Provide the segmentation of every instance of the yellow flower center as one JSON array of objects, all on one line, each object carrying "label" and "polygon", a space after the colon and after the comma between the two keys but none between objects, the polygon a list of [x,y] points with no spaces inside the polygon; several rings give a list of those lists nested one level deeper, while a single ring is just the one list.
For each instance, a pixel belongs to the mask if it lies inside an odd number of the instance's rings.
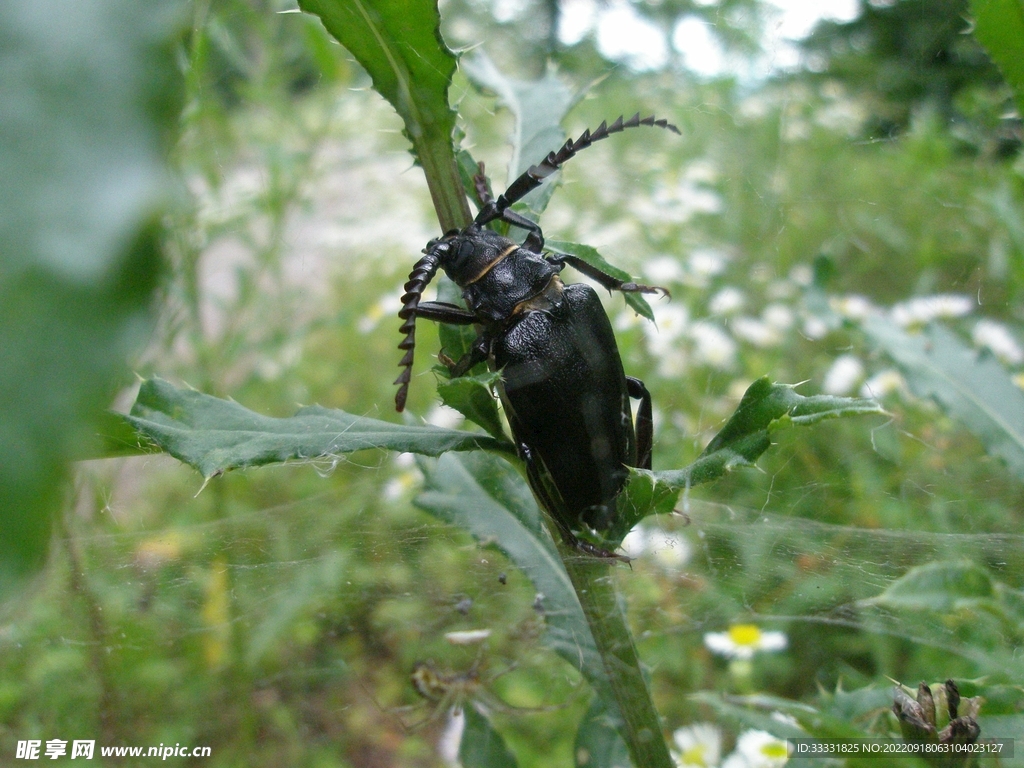
[{"label": "yellow flower center", "polygon": [[779,741],[773,741],[765,744],[761,747],[760,752],[766,757],[772,759],[787,758],[788,754],[786,743]]},{"label": "yellow flower center", "polygon": [[702,744],[697,744],[684,751],[682,754],[683,765],[690,765],[707,766],[705,759],[706,745]]},{"label": "yellow flower center", "polygon": [[758,643],[761,638],[761,631],[756,625],[750,624],[731,625],[728,631],[730,639],[738,646],[752,646]]}]

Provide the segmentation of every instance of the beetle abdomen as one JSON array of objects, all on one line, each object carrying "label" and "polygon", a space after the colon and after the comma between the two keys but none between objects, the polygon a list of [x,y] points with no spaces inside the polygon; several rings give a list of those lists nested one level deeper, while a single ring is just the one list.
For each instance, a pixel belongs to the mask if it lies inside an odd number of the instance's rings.
[{"label": "beetle abdomen", "polygon": [[[531,484],[538,496],[557,507],[551,510],[563,527],[577,531],[581,523],[599,530],[609,527],[616,500],[628,474],[626,467],[636,465],[636,444],[624,373],[611,325],[595,291],[584,283],[565,286],[561,301],[542,311],[528,310],[492,343],[493,366],[502,372],[501,395],[517,445],[526,447],[535,466],[530,471]],[[552,481],[541,484],[540,472],[546,472]],[[549,498],[554,491],[560,499]]]}]

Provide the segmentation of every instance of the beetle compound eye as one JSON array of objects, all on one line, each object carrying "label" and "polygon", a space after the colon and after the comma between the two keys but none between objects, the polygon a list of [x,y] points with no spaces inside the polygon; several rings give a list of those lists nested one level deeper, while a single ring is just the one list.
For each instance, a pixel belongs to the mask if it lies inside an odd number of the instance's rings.
[{"label": "beetle compound eye", "polygon": [[475,250],[475,244],[470,240],[464,240],[460,245],[455,260],[458,267],[463,267],[474,256]]}]

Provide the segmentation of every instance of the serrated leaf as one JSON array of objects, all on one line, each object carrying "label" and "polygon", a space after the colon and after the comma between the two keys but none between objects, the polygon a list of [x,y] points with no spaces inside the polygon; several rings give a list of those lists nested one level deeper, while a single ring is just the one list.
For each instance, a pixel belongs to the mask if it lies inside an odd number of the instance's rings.
[{"label": "serrated leaf", "polygon": [[679,488],[658,480],[656,473],[646,470],[630,468],[630,475],[625,488],[617,500],[617,514],[611,529],[604,534],[603,546],[613,549],[618,546],[633,527],[646,516],[672,513],[679,495]]},{"label": "serrated leaf", "polygon": [[492,393],[493,386],[500,380],[500,373],[488,372],[477,376],[466,376],[441,381],[438,385],[438,392],[444,404],[462,413],[466,418],[480,426],[497,440],[506,440],[496,401]]},{"label": "serrated leaf", "polygon": [[581,673],[612,714],[605,719],[613,728],[620,722],[603,665],[588,624],[557,550],[542,522],[542,515],[526,482],[505,463],[492,456],[477,454],[447,454],[441,457],[433,468],[425,467],[425,490],[413,501],[416,505],[443,521],[467,530],[479,541],[492,543],[504,552],[531,581],[538,593],[538,606],[545,618],[545,643]]},{"label": "serrated leaf", "polygon": [[1024,115],[1024,2],[1020,0],[971,0],[970,7],[974,23],[974,34],[987,51],[1014,92],[1019,114]]},{"label": "serrated leaf", "polygon": [[370,75],[375,89],[389,101],[404,121],[406,133],[424,170],[442,229],[461,228],[470,222],[469,208],[462,193],[452,142],[456,114],[448,104],[448,90],[456,68],[456,58],[440,38],[440,17],[435,2],[406,2],[402,0],[299,0],[300,9],[319,16],[325,27],[359,62]]},{"label": "serrated leaf", "polygon": [[745,393],[736,411],[693,464],[678,472],[655,473],[658,479],[678,487],[685,487],[703,483],[719,477],[727,471],[738,466],[750,466],[770,446],[772,433],[791,426],[808,426],[826,419],[857,415],[885,413],[879,404],[871,399],[849,398],[824,395],[800,396],[791,385],[772,383],[768,377],[762,377],[751,385]]},{"label": "serrated leaf", "polygon": [[652,472],[632,471],[625,493],[626,501],[619,504],[620,518],[614,532],[614,537],[622,536],[641,519],[650,514],[666,512],[669,498],[673,501],[679,490],[715,480],[734,468],[752,465],[770,447],[772,433],[791,426],[808,426],[825,419],[868,414],[885,414],[884,410],[875,400],[824,396],[803,396],[796,393],[792,386],[772,382],[765,376],[750,385],[736,411],[695,462],[682,469]]},{"label": "serrated leaf", "polygon": [[499,732],[495,730],[487,718],[470,705],[463,710],[465,724],[459,750],[459,762],[463,768],[516,768],[518,764],[514,756],[509,750]]},{"label": "serrated leaf", "polygon": [[[508,170],[507,186],[531,166],[541,162],[548,153],[559,148],[567,137],[560,123],[580,97],[569,89],[550,67],[543,78],[533,81],[523,81],[505,76],[482,51],[476,51],[462,61],[462,68],[474,84],[493,92],[514,117],[513,151]],[[539,216],[545,209],[554,189],[554,183],[547,183],[527,195],[522,201],[532,213]]]},{"label": "serrated leaf", "polygon": [[97,430],[114,388],[131,380],[125,360],[147,341],[152,319],[152,299],[162,269],[159,221],[170,195],[163,142],[173,133],[180,109],[181,79],[172,54],[185,6],[176,0],[147,3],[113,0],[69,3],[43,0],[29,3],[0,3],[0,136],[0,400],[0,600],[43,564],[51,537],[51,516],[66,503],[70,461],[85,457],[98,448]]},{"label": "serrated leaf", "polygon": [[[548,240],[547,247],[552,251],[576,256],[591,266],[623,282],[633,282],[632,275],[612,265],[604,259],[597,250],[590,246],[559,240]],[[627,292],[622,294],[627,304],[638,314],[653,322],[654,318],[651,308],[643,294],[634,292]]]},{"label": "serrated leaf", "polygon": [[881,316],[864,320],[863,328],[870,340],[885,351],[897,364],[914,393],[920,397],[934,399],[948,414],[961,422],[978,437],[988,452],[1004,460],[1013,474],[1024,481],[1024,393],[1012,381],[1007,373],[993,357],[976,352],[960,341],[958,337],[940,325],[933,324],[919,334],[909,334]]},{"label": "serrated leaf", "polygon": [[861,602],[865,604],[878,605],[895,610],[929,610],[939,612],[948,612],[964,606],[972,606],[980,599],[988,600],[995,597],[995,586],[987,571],[969,560],[949,562],[934,562],[912,568],[904,575],[892,583],[878,596]]},{"label": "serrated leaf", "polygon": [[303,407],[291,418],[273,418],[256,413],[235,402],[176,387],[160,379],[144,381],[128,421],[141,433],[168,453],[198,470],[206,478],[234,469],[260,466],[292,460],[313,460],[374,448],[436,456],[448,451],[488,450],[514,454],[511,444],[480,434],[425,425],[419,426],[401,425],[316,406]]}]

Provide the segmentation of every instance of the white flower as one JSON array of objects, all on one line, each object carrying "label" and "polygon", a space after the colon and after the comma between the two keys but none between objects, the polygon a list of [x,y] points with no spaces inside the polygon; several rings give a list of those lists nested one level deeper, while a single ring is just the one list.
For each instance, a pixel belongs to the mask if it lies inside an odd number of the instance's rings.
[{"label": "white flower", "polygon": [[829,328],[828,324],[823,320],[816,316],[809,316],[804,319],[803,334],[809,339],[814,340],[818,340],[827,335]]},{"label": "white flower", "polygon": [[656,528],[649,532],[649,546],[657,562],[667,570],[678,570],[688,562],[692,554],[692,548],[688,540],[676,533]]},{"label": "white flower", "polygon": [[782,341],[782,337],[778,330],[767,323],[751,317],[738,317],[731,322],[730,327],[735,336],[760,348],[765,348],[777,345]]},{"label": "white flower", "polygon": [[680,374],[685,366],[685,360],[678,352],[677,340],[684,334],[689,323],[689,314],[685,306],[674,304],[667,305],[654,305],[653,310],[655,323],[644,323],[643,330],[648,351],[659,360],[659,370],[662,375],[670,376],[674,373]]},{"label": "white flower", "polygon": [[464,421],[464,416],[458,411],[448,406],[441,404],[437,404],[429,411],[425,417],[426,422],[434,426],[451,429],[458,427]]},{"label": "white flower", "polygon": [[719,177],[719,173],[717,168],[712,161],[705,159],[699,159],[690,163],[685,172],[684,176],[687,180],[698,183],[713,184],[717,182]]},{"label": "white flower", "polygon": [[959,317],[970,313],[975,305],[973,301],[969,296],[954,294],[942,294],[930,296],[917,297],[891,307],[891,318],[899,325],[903,327],[919,327],[927,324],[935,319]]},{"label": "white flower", "polygon": [[860,391],[861,397],[872,397],[879,398],[895,392],[906,392],[906,384],[901,374],[893,369],[886,369],[874,375],[863,384]]},{"label": "white flower", "polygon": [[806,287],[811,285],[813,281],[813,271],[809,265],[805,264],[798,264],[793,267],[789,274],[789,279],[799,286]]},{"label": "white flower", "polygon": [[648,538],[646,529],[642,526],[638,525],[631,530],[629,532],[620,544],[620,548],[625,552],[626,556],[633,559],[637,559],[647,551],[648,543]]},{"label": "white flower", "polygon": [[388,480],[381,492],[382,498],[387,501],[395,501],[402,498],[422,481],[422,475],[417,468],[407,470]]},{"label": "white flower", "polygon": [[1024,351],[1010,332],[1004,325],[988,319],[982,319],[973,327],[972,338],[976,346],[989,349],[1000,360],[1009,365],[1020,365],[1024,360]]},{"label": "white flower", "polygon": [[689,336],[695,343],[695,355],[701,361],[715,368],[726,368],[732,364],[736,353],[736,343],[722,328],[712,322],[701,321],[692,325],[689,332]]},{"label": "white flower", "polygon": [[783,632],[775,631],[762,632],[760,628],[752,624],[735,624],[730,626],[727,632],[717,633],[705,633],[704,638],[705,645],[714,653],[729,658],[748,660],[757,652],[763,651],[768,652],[780,651],[786,648],[788,643],[787,637]]},{"label": "white flower", "polygon": [[752,730],[742,733],[738,740],[736,750],[722,763],[722,768],[779,768],[788,762],[788,751],[786,742],[765,731],[757,730]]},{"label": "white flower", "polygon": [[696,723],[690,726],[678,729],[673,733],[673,738],[679,751],[672,754],[676,764],[680,768],[717,768],[721,755],[721,747],[722,735],[718,727],[710,723]]},{"label": "white flower", "polygon": [[650,553],[658,564],[670,571],[678,570],[688,562],[692,554],[692,547],[685,538],[674,532],[666,531],[658,527],[638,525],[632,529],[622,542],[621,546],[629,557],[634,559]]},{"label": "white flower", "polygon": [[644,275],[653,283],[659,285],[666,283],[678,282],[683,276],[683,270],[679,260],[671,256],[660,256],[645,261],[643,268]]},{"label": "white flower", "polygon": [[710,313],[716,315],[726,315],[731,314],[741,309],[745,301],[744,294],[738,289],[729,285],[717,292],[708,302],[708,308]]},{"label": "white flower", "polygon": [[864,367],[859,358],[850,354],[838,356],[824,376],[823,391],[828,394],[839,396],[849,394],[863,377],[865,372]]},{"label": "white flower", "polygon": [[853,294],[847,296],[829,298],[829,306],[838,314],[847,319],[857,321],[863,320],[875,311],[875,308],[867,298]]},{"label": "white flower", "polygon": [[656,344],[660,342],[670,342],[682,336],[686,329],[689,322],[689,312],[685,305],[677,304],[669,304],[659,303],[652,306],[652,310],[654,317],[654,323],[646,322],[643,326],[644,332],[648,339]]},{"label": "white flower", "polygon": [[724,255],[717,251],[709,249],[699,249],[692,252],[687,262],[687,273],[683,282],[693,287],[705,287],[708,283],[710,278],[723,272],[726,266],[726,259]]},{"label": "white flower", "polygon": [[793,325],[795,320],[793,312],[788,306],[778,303],[772,303],[766,307],[762,313],[762,317],[765,323],[771,327],[780,331],[785,331],[790,329]]}]

